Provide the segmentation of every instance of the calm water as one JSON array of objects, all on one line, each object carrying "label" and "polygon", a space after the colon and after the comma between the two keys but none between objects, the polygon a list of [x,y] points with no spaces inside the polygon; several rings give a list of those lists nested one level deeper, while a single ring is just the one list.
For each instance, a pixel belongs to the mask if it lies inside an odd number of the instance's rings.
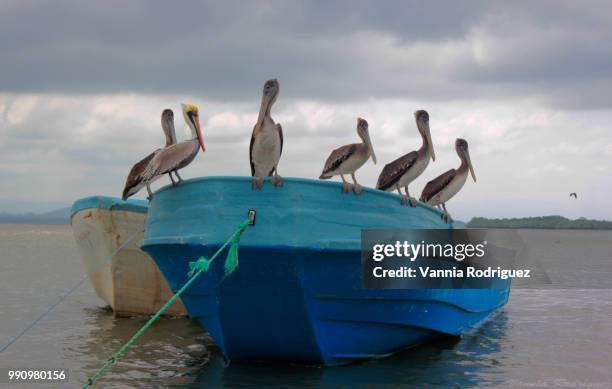
[{"label": "calm water", "polygon": [[[225,364],[209,337],[187,319],[160,319],[102,379],[100,387],[261,388],[448,387],[535,387],[612,388],[612,290],[525,290],[513,290],[510,302],[505,309],[474,332],[459,339],[446,339],[407,351],[390,358],[347,367],[321,368],[294,366]],[[69,226],[0,225],[0,346],[6,342],[80,280],[82,271]],[[145,318],[115,318],[95,295],[89,284],[85,283],[27,334],[0,355],[0,368],[69,368],[71,376],[70,387],[76,387],[144,323]],[[580,252],[580,243],[596,249],[610,260],[612,233],[559,231],[545,245],[555,244],[554,256],[574,260]],[[612,270],[606,262],[586,277]],[[29,387],[20,383],[19,388]]]}]

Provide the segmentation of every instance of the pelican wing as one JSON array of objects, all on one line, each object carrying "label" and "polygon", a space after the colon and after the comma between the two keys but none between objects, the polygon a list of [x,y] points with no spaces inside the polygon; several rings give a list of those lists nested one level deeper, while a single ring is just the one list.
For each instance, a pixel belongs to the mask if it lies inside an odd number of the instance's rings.
[{"label": "pelican wing", "polygon": [[451,169],[434,179],[428,182],[423,190],[421,196],[420,201],[427,202],[433,198],[437,194],[450,183],[456,174],[456,169]]},{"label": "pelican wing", "polygon": [[[251,138],[249,149],[249,158],[251,170],[252,177],[253,176],[255,175],[255,167],[253,161],[253,155],[252,157],[254,143],[255,139],[255,127],[254,127]],[[282,151],[282,146],[281,149]]]},{"label": "pelican wing", "polygon": [[280,141],[280,153],[282,156],[283,144],[283,132],[282,127],[278,122],[276,125],[279,133]]},{"label": "pelican wing", "polygon": [[132,195],[138,192],[145,184],[145,177],[144,173],[146,172],[148,167],[155,156],[155,155],[159,153],[161,149],[157,149],[146,157],[134,165],[130,171],[126,180],[125,186],[122,195],[123,200],[125,200]]},{"label": "pelican wing", "polygon": [[332,178],[330,174],[337,169],[352,155],[357,151],[358,144],[348,144],[340,147],[332,151],[325,164],[320,178],[323,179],[328,178]]},{"label": "pelican wing", "polygon": [[418,155],[416,151],[413,151],[385,165],[378,179],[377,185],[377,189],[383,190],[387,190],[397,184],[400,178],[413,166],[417,159]]},{"label": "pelican wing", "polygon": [[[281,125],[277,123],[276,126],[277,130],[279,134],[280,142],[280,155],[282,155],[283,145],[283,136],[282,127]],[[269,173],[268,175],[271,176],[273,175],[275,168],[273,168]]]},{"label": "pelican wing", "polygon": [[197,146],[197,140],[189,140],[165,148],[158,152],[152,159],[143,175],[145,179],[149,180],[156,176],[162,175],[185,166],[192,160],[195,155],[194,152],[194,146]]}]

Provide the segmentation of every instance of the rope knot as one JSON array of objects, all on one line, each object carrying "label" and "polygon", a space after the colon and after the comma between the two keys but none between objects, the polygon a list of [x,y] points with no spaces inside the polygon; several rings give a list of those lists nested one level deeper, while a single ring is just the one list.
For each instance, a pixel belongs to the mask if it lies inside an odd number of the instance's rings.
[{"label": "rope knot", "polygon": [[189,262],[190,271],[188,272],[188,276],[191,277],[197,272],[207,272],[210,266],[211,260],[208,259],[202,256],[196,261]]},{"label": "rope knot", "polygon": [[229,249],[224,266],[225,274],[227,276],[234,272],[238,265],[238,249],[240,240],[243,233],[248,226],[250,221],[248,218],[247,220],[240,224],[239,228],[233,236],[231,240],[231,244]]}]

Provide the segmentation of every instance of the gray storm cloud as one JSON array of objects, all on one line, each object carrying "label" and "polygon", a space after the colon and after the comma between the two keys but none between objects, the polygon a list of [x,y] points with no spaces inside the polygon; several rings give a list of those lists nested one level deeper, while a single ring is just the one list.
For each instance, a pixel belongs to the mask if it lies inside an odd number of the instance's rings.
[{"label": "gray storm cloud", "polygon": [[[369,120],[373,142],[382,165],[366,165],[358,174],[360,180],[372,187],[384,163],[418,147],[419,139],[412,114],[417,108],[430,111],[437,159],[410,189],[416,195],[428,180],[458,164],[452,145],[456,136],[468,139],[479,183],[468,183],[448,208],[458,218],[542,213],[612,218],[612,210],[603,206],[612,191],[612,44],[612,4],[606,2],[396,1],[326,1],[181,2],[117,1],[95,2],[67,1],[42,2],[9,0],[0,3],[0,210],[10,210],[9,200],[70,204],[77,197],[95,194],[118,195],[130,166],[164,141],[158,123],[161,110],[168,107],[178,112],[182,101],[198,103],[208,150],[185,171],[186,176],[217,175],[249,175],[248,142],[256,116],[263,82],[270,77],[280,78],[281,94],[272,116],[283,124],[286,142],[280,170],[284,176],[317,177],[328,153],[337,146],[358,141],[354,130],[357,115]],[[580,201],[567,208],[566,198],[570,190],[580,192]],[[178,138],[184,138],[184,125],[177,114]]]},{"label": "gray storm cloud", "polygon": [[406,96],[431,99],[535,97],[560,107],[610,107],[612,85],[612,4],[606,2],[542,1],[538,2],[474,1],[451,2],[389,1],[382,2],[360,1],[299,1],[149,2],[9,1],[0,6],[0,89],[10,92],[93,93],[186,93],[210,99],[244,99],[256,96],[262,80],[274,76],[283,80],[284,97],[323,99],[343,101]]}]

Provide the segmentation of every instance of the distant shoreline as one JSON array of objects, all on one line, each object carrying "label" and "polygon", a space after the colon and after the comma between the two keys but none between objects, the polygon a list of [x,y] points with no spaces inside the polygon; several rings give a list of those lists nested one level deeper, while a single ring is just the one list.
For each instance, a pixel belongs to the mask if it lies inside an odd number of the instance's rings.
[{"label": "distant shoreline", "polygon": [[70,207],[66,207],[49,212],[43,213],[14,213],[0,212],[0,224],[70,224]]},{"label": "distant shoreline", "polygon": [[553,216],[532,217],[514,218],[492,219],[481,217],[474,217],[466,225],[467,228],[488,228],[511,229],[554,229],[577,230],[612,230],[612,221],[581,218],[573,220],[560,216]]},{"label": "distant shoreline", "polygon": [[20,219],[16,218],[16,219],[0,217],[0,224],[21,224],[28,225],[26,224],[37,225],[66,225],[70,224],[70,219]]},{"label": "distant shoreline", "polygon": [[[496,218],[474,217],[464,226],[468,228],[530,229],[555,229],[578,230],[612,230],[612,221],[581,218],[573,220],[560,216],[555,215],[553,216],[511,218]],[[45,213],[37,214],[31,213],[13,214],[4,212],[0,213],[0,224],[70,224],[70,208],[68,207]]]},{"label": "distant shoreline", "polygon": [[35,226],[38,225],[55,225],[70,224],[70,220],[63,220],[65,219],[59,220],[21,220],[1,219],[0,217],[0,224],[30,224]]}]

